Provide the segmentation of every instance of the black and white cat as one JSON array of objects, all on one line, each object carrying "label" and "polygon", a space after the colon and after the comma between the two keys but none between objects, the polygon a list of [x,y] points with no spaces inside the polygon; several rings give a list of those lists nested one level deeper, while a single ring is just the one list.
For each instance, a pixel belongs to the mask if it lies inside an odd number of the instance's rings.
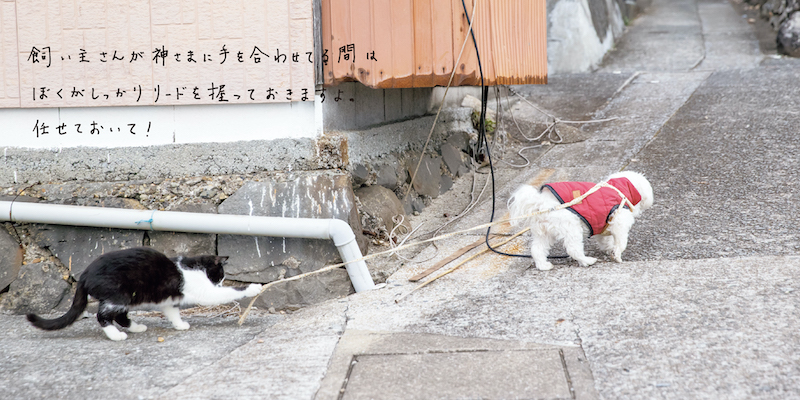
[{"label": "black and white cat", "polygon": [[27,314],[27,318],[35,327],[45,330],[59,330],[71,325],[86,309],[89,295],[100,301],[97,319],[109,339],[116,341],[126,340],[127,334],[118,330],[114,325],[115,321],[130,332],[144,332],[147,327],[130,320],[127,313],[131,307],[144,304],[157,305],[176,330],[185,330],[189,328],[189,324],[181,320],[178,306],[184,304],[211,306],[230,302],[259,294],[262,286],[256,283],[242,288],[223,287],[224,274],[223,265],[228,257],[211,256],[183,257],[169,258],[152,248],[138,247],[104,254],[92,262],[80,277],[72,306],[65,315],[50,321],[33,314]]}]

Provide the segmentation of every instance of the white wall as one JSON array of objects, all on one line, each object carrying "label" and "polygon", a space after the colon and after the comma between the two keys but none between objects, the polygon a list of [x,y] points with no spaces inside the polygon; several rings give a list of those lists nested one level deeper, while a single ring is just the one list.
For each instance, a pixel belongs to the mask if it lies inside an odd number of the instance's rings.
[{"label": "white wall", "polygon": [[[0,147],[49,148],[76,147],[99,147],[108,148],[149,146],[154,145],[268,140],[284,138],[312,138],[317,136],[314,102],[220,105],[161,106],[120,107],[0,109]],[[92,134],[94,121],[96,134]],[[42,129],[41,124],[45,124],[46,128]]]}]

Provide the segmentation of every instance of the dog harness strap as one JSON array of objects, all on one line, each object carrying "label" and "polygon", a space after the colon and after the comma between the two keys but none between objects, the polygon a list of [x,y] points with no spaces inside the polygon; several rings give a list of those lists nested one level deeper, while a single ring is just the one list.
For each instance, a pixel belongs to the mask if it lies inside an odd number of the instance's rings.
[{"label": "dog harness strap", "polygon": [[[580,218],[589,228],[589,237],[605,231],[610,217],[624,200],[613,188],[602,187],[578,203],[568,208]],[[597,184],[589,182],[557,182],[544,185],[543,188],[548,188],[562,204],[567,203],[593,188]],[[608,180],[608,184],[617,188],[634,206],[641,201],[641,195],[627,178],[617,178]]]}]

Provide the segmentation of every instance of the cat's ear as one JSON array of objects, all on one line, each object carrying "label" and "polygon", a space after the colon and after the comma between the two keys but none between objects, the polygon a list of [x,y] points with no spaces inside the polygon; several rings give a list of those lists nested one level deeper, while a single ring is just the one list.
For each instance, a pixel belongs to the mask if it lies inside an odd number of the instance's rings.
[{"label": "cat's ear", "polygon": [[216,264],[220,265],[224,265],[227,261],[229,257],[227,256],[217,256],[216,259]]}]

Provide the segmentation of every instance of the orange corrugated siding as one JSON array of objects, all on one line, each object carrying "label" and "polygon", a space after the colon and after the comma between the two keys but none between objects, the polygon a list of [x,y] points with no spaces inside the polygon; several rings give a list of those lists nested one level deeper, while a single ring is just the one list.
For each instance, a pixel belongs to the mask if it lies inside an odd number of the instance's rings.
[{"label": "orange corrugated siding", "polygon": [[[398,88],[444,86],[448,81],[468,30],[469,26],[460,0],[322,0],[321,22],[323,49],[327,49],[327,64],[322,65],[325,85],[333,85],[346,81],[357,81],[374,88]],[[478,1],[473,27],[478,44],[486,84],[541,84],[547,81],[546,24],[546,0],[466,0],[467,8],[471,14],[474,2]],[[452,85],[480,85],[480,75],[475,51],[470,38],[457,66]],[[339,58],[340,48],[349,44],[355,45],[354,58],[348,61]],[[375,61],[368,57],[374,51]]]}]

